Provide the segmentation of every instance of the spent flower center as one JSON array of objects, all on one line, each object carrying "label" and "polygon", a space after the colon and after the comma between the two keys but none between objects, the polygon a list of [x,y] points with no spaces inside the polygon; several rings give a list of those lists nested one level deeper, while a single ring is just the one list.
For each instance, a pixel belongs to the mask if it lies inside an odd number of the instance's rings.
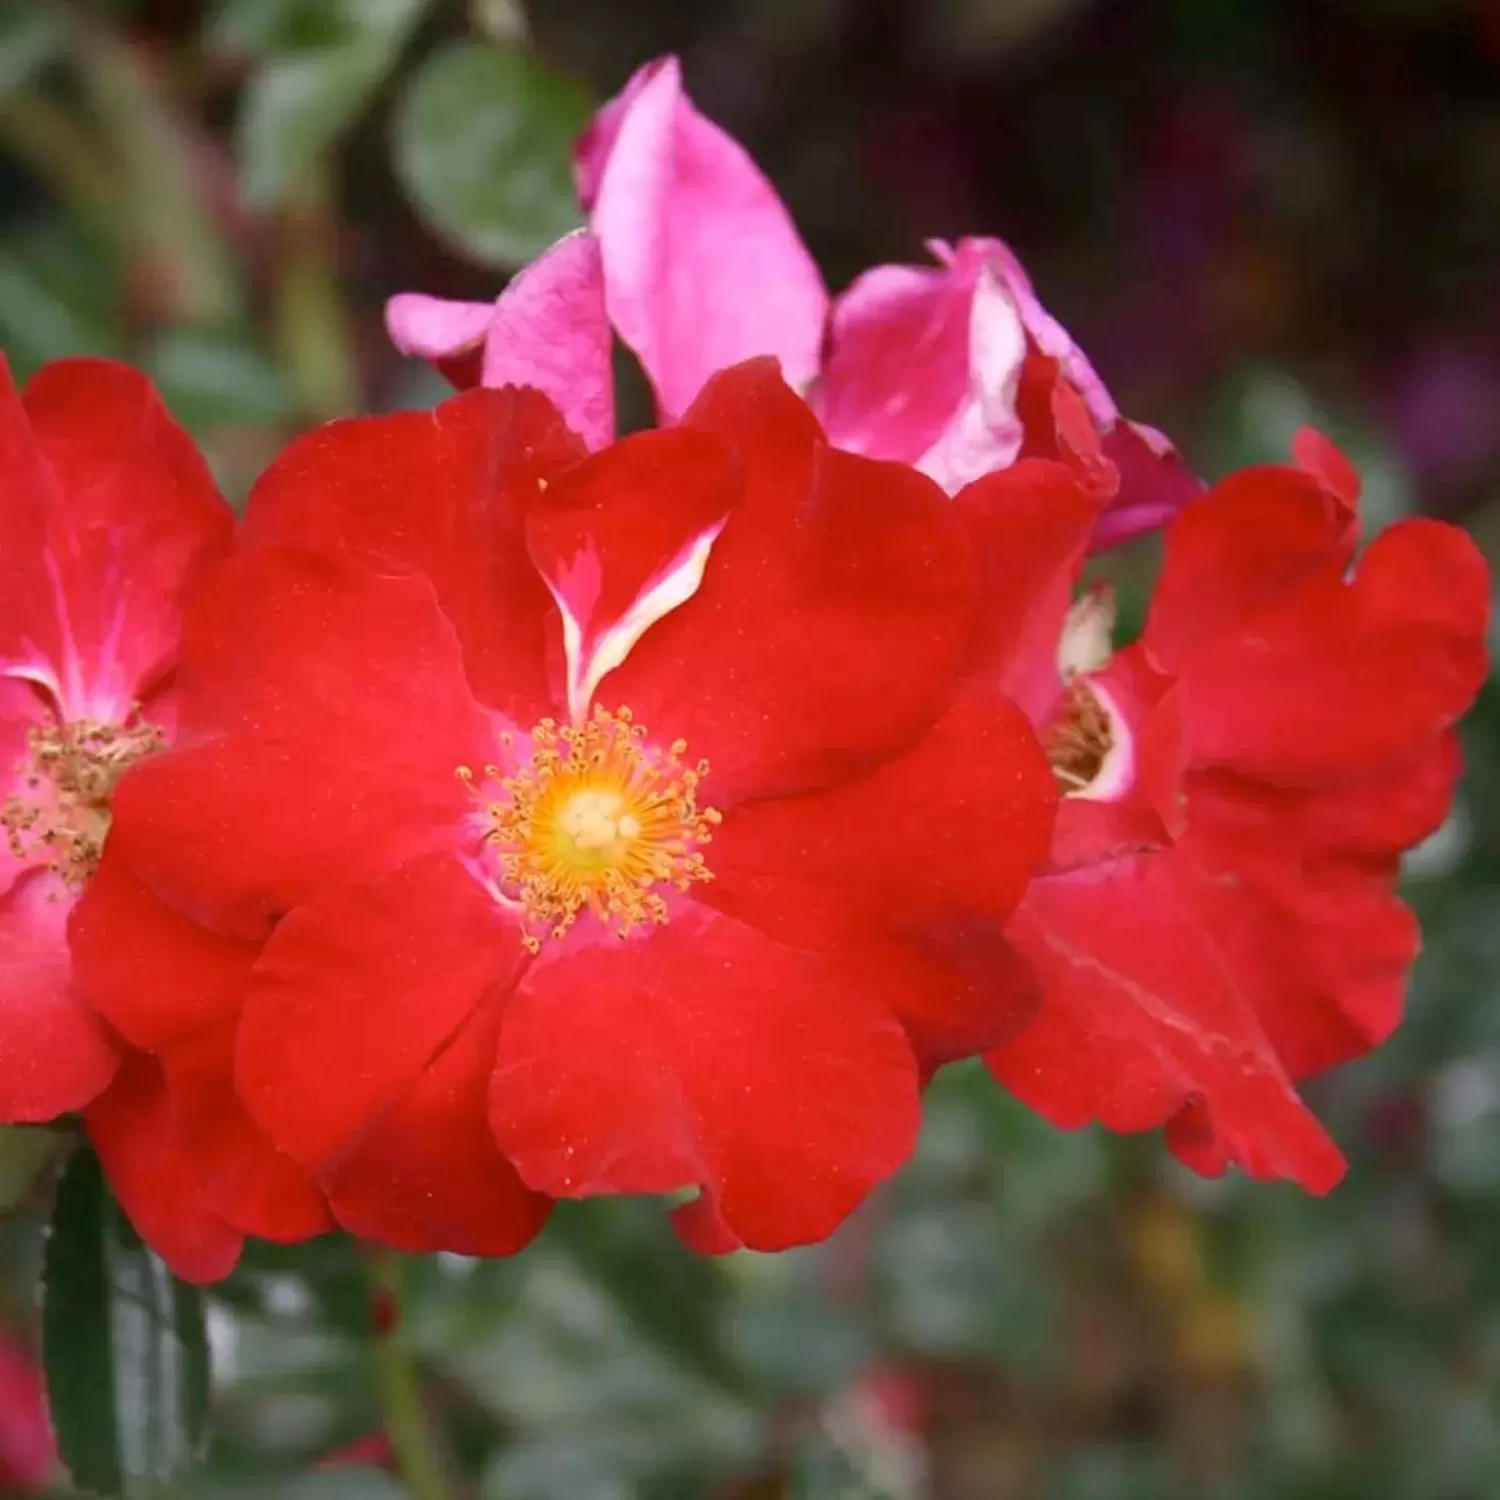
[{"label": "spent flower center", "polygon": [[1075,795],[1088,789],[1100,775],[1115,741],[1109,715],[1096,694],[1081,680],[1075,679],[1068,687],[1058,714],[1044,737],[1044,745],[1056,779],[1064,795]]},{"label": "spent flower center", "polygon": [[[699,786],[709,769],[707,762],[686,763],[686,743],[679,740],[664,749],[651,745],[627,707],[612,712],[596,705],[582,725],[563,725],[545,718],[530,733],[530,759],[509,776],[487,766],[485,776],[499,787],[498,797],[485,788],[486,841],[496,852],[501,887],[523,906],[529,933],[526,946],[537,952],[543,936],[562,937],[585,911],[622,937],[644,924],[664,924],[670,915],[665,893],[713,879],[701,853],[722,817],[714,808],[698,806]],[[461,766],[459,776],[472,783],[473,771]]]},{"label": "spent flower center", "polygon": [[16,766],[22,782],[0,808],[0,820],[12,854],[19,859],[38,859],[72,890],[79,890],[97,869],[110,821],[110,801],[118,778],[132,764],[167,747],[163,730],[134,716],[123,724],[79,720],[38,724],[28,732],[28,757]]}]

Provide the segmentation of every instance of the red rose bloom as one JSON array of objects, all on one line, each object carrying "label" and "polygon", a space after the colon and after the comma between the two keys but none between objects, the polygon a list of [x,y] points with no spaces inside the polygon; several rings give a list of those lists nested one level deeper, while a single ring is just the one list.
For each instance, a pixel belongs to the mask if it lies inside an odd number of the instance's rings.
[{"label": "red rose bloom", "polygon": [[128,1208],[138,1207],[132,1185],[143,1176],[171,1186],[156,1237],[211,1248],[214,1262],[225,1270],[239,1237],[203,1210],[175,1134],[163,1129],[168,1105],[154,1061],[129,1053],[77,994],[66,942],[68,913],[95,873],[110,823],[113,789],[125,768],[164,749],[176,731],[175,667],[184,601],[204,572],[227,551],[233,518],[191,440],[166,411],[145,376],[113,361],[76,358],[47,365],[19,397],[0,362],[0,466],[6,486],[0,541],[7,587],[0,609],[0,735],[6,779],[0,810],[0,946],[5,978],[0,1011],[0,1121],[39,1121],[88,1106],[87,1120],[108,1172]]},{"label": "red rose bloom", "polygon": [[717,376],[677,428],[630,437],[592,456],[534,390],[471,391],[428,413],[338,422],[292,446],[252,495],[240,549],[191,618],[184,653],[183,741],[125,777],[104,869],[74,916],[74,946],[90,997],[127,1038],[160,1056],[219,1211],[253,1233],[297,1230],[287,1159],[313,1174],[345,1228],[409,1248],[509,1253],[535,1233],[550,1196],[702,1190],[677,1216],[696,1247],[782,1247],[824,1236],[911,1148],[922,1070],[999,1043],[1027,1016],[1031,994],[1001,930],[1048,841],[1057,793],[1027,719],[990,686],[959,688],[975,607],[973,558],[960,520],[937,486],[909,469],[830,451],[809,409],[761,361]]},{"label": "red rose bloom", "polygon": [[1396,891],[1400,855],[1441,823],[1459,770],[1454,725],[1483,682],[1489,585],[1485,564],[1464,532],[1430,520],[1406,520],[1379,534],[1356,562],[1358,477],[1327,441],[1308,431],[1297,440],[1297,468],[1258,467],[1230,476],[1167,528],[1164,565],[1141,640],[1110,657],[1107,602],[1096,595],[1069,609],[1076,573],[1101,500],[1060,464],[1026,464],[973,485],[956,504],[986,548],[989,587],[1006,602],[991,620],[983,669],[1027,708],[1043,732],[1063,793],[1049,865],[1016,912],[1009,933],[1040,974],[1046,998],[1038,1021],[987,1058],[996,1077],[1051,1120],[1068,1127],[1094,1120],[1126,1132],[1166,1123],[1171,1147],[1194,1169],[1217,1174],[1233,1161],[1257,1178],[1286,1177],[1323,1192],[1343,1174],[1342,1157],[1298,1097],[1293,1082],[1368,1051],[1396,1027],[1419,931]]}]

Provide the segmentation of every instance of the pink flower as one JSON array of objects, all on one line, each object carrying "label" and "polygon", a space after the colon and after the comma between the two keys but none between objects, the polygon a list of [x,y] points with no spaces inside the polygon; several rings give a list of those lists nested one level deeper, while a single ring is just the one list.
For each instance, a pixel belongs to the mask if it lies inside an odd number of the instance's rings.
[{"label": "pink flower", "polygon": [[[457,385],[528,383],[545,390],[595,447],[607,439],[609,325],[636,354],[654,388],[661,421],[676,421],[714,372],[751,356],[775,355],[787,380],[807,395],[837,447],[915,465],[950,491],[1025,456],[1056,457],[1061,443],[1055,406],[1059,391],[1081,397],[1105,453],[1122,475],[1119,496],[1099,524],[1096,545],[1117,541],[1161,525],[1200,488],[1161,433],[1123,419],[1098,374],[1064,328],[1045,311],[1020,263],[1000,240],[977,238],[930,244],[935,266],[879,266],[861,276],[833,304],[776,191],[737,142],[697,110],[683,88],[678,62],[669,56],[642,68],[600,112],[578,145],[575,174],[593,234],[571,236],[519,277],[494,304],[450,303],[412,293],[392,298],[386,321],[397,347],[433,360]],[[520,335],[540,335],[544,357],[516,358]]]}]

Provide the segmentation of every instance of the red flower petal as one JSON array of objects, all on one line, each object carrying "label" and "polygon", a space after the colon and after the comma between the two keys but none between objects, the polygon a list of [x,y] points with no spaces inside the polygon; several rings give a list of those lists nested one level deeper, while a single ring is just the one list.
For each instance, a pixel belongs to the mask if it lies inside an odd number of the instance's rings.
[{"label": "red flower petal", "polygon": [[1400,855],[1436,831],[1448,813],[1461,768],[1459,736],[1451,730],[1409,756],[1367,776],[1352,775],[1344,782],[1312,792],[1277,787],[1222,771],[1191,772],[1186,783],[1192,828],[1224,850],[1217,863],[1231,863],[1234,845],[1294,851],[1299,855],[1338,854],[1354,858]]},{"label": "red flower petal", "polygon": [[739,452],[746,472],[743,500],[714,544],[700,587],[689,602],[649,630],[618,671],[607,676],[597,697],[608,704],[625,703],[657,737],[686,739],[691,756],[712,762],[707,797],[720,808],[744,797],[807,790],[863,768],[914,739],[937,716],[950,693],[970,627],[972,580],[969,550],[949,503],[935,485],[909,470],[825,449],[812,416],[764,361],[717,376],[684,420],[686,427],[721,434]]},{"label": "red flower petal", "polygon": [[1328,574],[1307,585],[1283,608],[1259,615],[1252,626],[1199,652],[1190,677],[1177,688],[1189,755],[1196,765],[1215,765],[1285,785],[1336,783],[1355,773],[1410,753],[1450,726],[1472,701],[1486,673],[1485,629],[1489,606],[1489,571],[1471,538],[1453,526],[1414,519],[1389,527],[1367,549],[1352,583]]},{"label": "red flower petal", "polygon": [[708,549],[738,497],[738,468],[726,444],[709,434],[679,429],[643,433],[624,439],[568,472],[542,495],[529,512],[527,534],[531,555],[562,610],[569,669],[569,701],[575,715],[584,712],[593,684],[621,660],[653,622],[686,600],[699,584]]},{"label": "red flower petal", "polygon": [[1179,515],[1168,531],[1162,570],[1155,587],[1143,642],[1156,668],[1178,675],[1225,634],[1250,627],[1262,612],[1287,600],[1296,589],[1318,577],[1339,578],[1353,554],[1358,520],[1350,503],[1297,469],[1267,466],[1247,469],[1229,476]]},{"label": "red flower petal", "polygon": [[1066,465],[1037,460],[1027,460],[965,487],[952,502],[972,541],[978,562],[979,594],[984,603],[974,646],[974,670],[1017,702],[1038,723],[1051,711],[1060,691],[1059,647],[1073,594],[1103,497],[1086,491]]},{"label": "red flower petal", "polygon": [[139,1234],[162,1256],[177,1275],[193,1283],[211,1283],[227,1276],[238,1260],[244,1237],[207,1208],[200,1193],[197,1176],[182,1146],[158,1064],[146,1054],[131,1052],[111,1087],[89,1108],[85,1118],[88,1132],[114,1193]]},{"label": "red flower petal", "polygon": [[83,1002],[72,979],[66,940],[70,895],[57,878],[38,871],[21,880],[0,901],[0,1122],[42,1122],[84,1106],[109,1084],[119,1063],[119,1048],[106,1027]]},{"label": "red flower petal", "polygon": [[1408,977],[1421,943],[1415,918],[1396,895],[1397,859],[1363,860],[1335,856],[1311,857],[1299,849],[1216,848],[1207,837],[1195,836],[1188,841],[1204,874],[1193,899],[1213,924],[1225,957],[1252,1004],[1289,1077],[1304,1078],[1364,1054],[1391,1034],[1400,1020]]},{"label": "red flower petal", "polygon": [[507,1007],[491,1097],[491,1121],[501,1147],[530,1186],[557,1196],[667,1192],[701,1184],[734,1237],[754,1249],[782,1248],[823,1238],[910,1153],[918,1118],[917,1071],[899,1024],[853,976],[804,952],[782,946],[739,922],[688,910],[642,939],[611,946],[576,944],[530,970]]},{"label": "red flower petal", "polygon": [[1011,924],[1011,935],[1044,979],[1047,994],[1039,1019],[1013,1042],[985,1059],[997,1078],[1054,1123],[1070,1128],[1095,1120],[1116,1131],[1139,1131],[1167,1122],[1189,1105],[1202,1105],[1226,1156],[1256,1178],[1292,1177],[1312,1192],[1327,1191],[1343,1173],[1342,1157],[1295,1093],[1246,992],[1236,982],[1232,960],[1200,919],[1193,882],[1179,853],[1121,862],[1087,876],[1035,881]]},{"label": "red flower petal", "polygon": [[910,934],[963,918],[1007,918],[1048,850],[1058,798],[1056,781],[1027,718],[1007,700],[982,688],[962,696],[915,746],[858,778],[813,795],[752,803],[728,813],[707,854],[715,879],[701,897],[798,945],[817,946],[872,926]]},{"label": "red flower petal", "polygon": [[[0,556],[10,583],[3,654],[27,662],[58,698],[64,717],[120,721],[175,655],[182,597],[202,566],[228,544],[233,519],[193,441],[165,410],[147,377],[112,360],[80,359],[50,363],[32,379],[18,408],[6,377],[0,403],[10,519],[0,539]],[[29,453],[21,425],[29,423],[34,451]]]},{"label": "red flower petal", "polygon": [[279,1148],[315,1171],[325,1171],[354,1148],[382,1111],[400,1099],[487,993],[512,985],[525,955],[520,927],[450,854],[433,854],[367,883],[336,888],[298,908],[277,927],[256,967],[240,1026],[236,1086],[255,1120]]},{"label": "red flower petal", "polygon": [[496,1145],[487,1120],[487,1095],[498,1043],[502,1002],[499,996],[478,1008],[424,1070],[410,1091],[381,1116],[330,1180],[330,1196],[339,1221],[354,1234],[418,1254],[442,1250],[471,1255],[496,1256],[516,1253],[532,1240],[545,1220],[551,1204],[525,1187]]},{"label": "red flower petal", "polygon": [[258,945],[222,936],[188,919],[156,898],[133,874],[112,844],[68,920],[67,937],[78,982],[90,1005],[134,1045],[154,1052],[178,1039],[237,1014]]},{"label": "red flower petal", "polygon": [[415,780],[408,767],[386,765],[377,744],[369,744],[370,764],[338,748],[240,734],[147,759],[123,777],[115,796],[110,848],[155,895],[188,917],[226,935],[259,942],[281,915],[327,886],[368,879],[429,851],[452,847],[472,801],[452,770]]},{"label": "red flower petal", "polygon": [[202,734],[247,732],[338,747],[351,757],[350,775],[359,775],[367,761],[410,768],[412,775],[450,777],[455,767],[490,754],[490,726],[468,687],[460,644],[428,580],[415,574],[378,576],[350,561],[300,549],[266,547],[236,556],[220,568],[189,621],[183,648],[184,705],[180,732],[185,740]]},{"label": "red flower petal", "polygon": [[514,389],[466,391],[428,413],[405,413],[331,423],[296,441],[264,475],[250,497],[242,545],[276,543],[356,553],[383,564],[426,574],[462,643],[469,677],[479,698],[526,727],[556,708],[546,653],[560,651],[556,611],[523,546],[525,511],[541,486],[587,455],[583,444],[540,392]]},{"label": "red flower petal", "polygon": [[233,1087],[236,1026],[232,1020],[177,1041],[162,1058],[175,1121],[185,1152],[193,1164],[204,1203],[237,1230],[277,1242],[292,1243],[332,1230],[334,1223],[323,1194],[296,1163],[280,1152],[255,1128]]}]

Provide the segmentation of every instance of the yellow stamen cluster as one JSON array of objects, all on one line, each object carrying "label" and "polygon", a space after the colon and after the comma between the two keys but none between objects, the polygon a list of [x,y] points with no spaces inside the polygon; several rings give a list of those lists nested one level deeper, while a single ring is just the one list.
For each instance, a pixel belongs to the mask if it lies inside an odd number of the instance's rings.
[{"label": "yellow stamen cluster", "polygon": [[[499,784],[500,796],[486,800],[487,840],[497,852],[501,888],[520,902],[533,935],[526,940],[533,952],[541,946],[535,928],[561,938],[585,910],[622,937],[645,923],[663,924],[669,916],[663,885],[680,891],[712,878],[700,851],[722,818],[716,809],[698,807],[698,790],[708,764],[685,765],[686,744],[679,740],[663,750],[647,745],[645,731],[624,707],[612,712],[595,705],[589,718],[576,727],[545,719],[532,730],[530,760],[510,776],[487,766],[485,776]],[[459,777],[472,783],[473,771],[461,766]]]},{"label": "yellow stamen cluster", "polygon": [[135,718],[122,725],[85,720],[37,725],[28,735],[29,758],[16,767],[23,775],[21,787],[0,806],[0,821],[14,857],[39,858],[73,890],[81,888],[97,869],[110,819],[109,801],[121,773],[135,761],[166,748],[164,733],[156,726]]},{"label": "yellow stamen cluster", "polygon": [[1086,790],[1099,775],[1113,745],[1113,733],[1108,713],[1098,698],[1082,680],[1075,680],[1068,687],[1061,710],[1044,738],[1045,747],[1056,779],[1066,796]]}]

